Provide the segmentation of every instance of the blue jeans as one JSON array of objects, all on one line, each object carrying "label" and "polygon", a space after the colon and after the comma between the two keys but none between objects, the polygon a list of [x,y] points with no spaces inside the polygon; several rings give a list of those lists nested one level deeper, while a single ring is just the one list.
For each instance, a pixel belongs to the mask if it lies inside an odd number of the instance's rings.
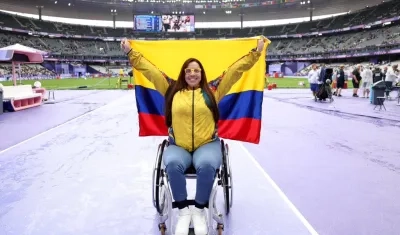
[{"label": "blue jeans", "polygon": [[184,173],[192,164],[196,170],[197,176],[196,191],[195,202],[201,205],[208,203],[216,173],[216,171],[220,166],[222,162],[222,154],[219,140],[215,140],[200,147],[191,154],[187,150],[175,145],[169,145],[166,149],[163,155],[163,160],[169,180],[174,200],[178,202],[185,201],[187,198],[186,179]]}]

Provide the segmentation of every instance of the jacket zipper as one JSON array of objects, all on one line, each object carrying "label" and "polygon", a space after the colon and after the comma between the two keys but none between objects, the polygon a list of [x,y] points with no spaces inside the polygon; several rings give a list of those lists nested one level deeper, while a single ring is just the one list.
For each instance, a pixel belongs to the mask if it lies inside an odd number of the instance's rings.
[{"label": "jacket zipper", "polygon": [[194,91],[194,87],[192,90],[192,151],[194,151],[194,95],[195,97]]}]

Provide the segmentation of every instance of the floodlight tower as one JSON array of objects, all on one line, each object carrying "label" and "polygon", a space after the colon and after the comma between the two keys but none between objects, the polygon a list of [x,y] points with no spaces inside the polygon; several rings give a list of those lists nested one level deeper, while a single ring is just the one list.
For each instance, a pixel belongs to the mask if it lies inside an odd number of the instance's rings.
[{"label": "floodlight tower", "polygon": [[239,15],[240,17],[241,29],[243,29],[243,25],[244,17],[243,8],[244,7],[240,6],[240,11]]},{"label": "floodlight tower", "polygon": [[116,29],[116,17],[118,14],[117,15],[117,10],[115,9],[111,9],[111,13],[113,22],[113,28]]},{"label": "floodlight tower", "polygon": [[37,10],[38,8],[38,14],[40,22],[42,19],[42,8],[43,10],[44,6],[36,6]]},{"label": "floodlight tower", "polygon": [[308,0],[309,6],[308,10],[309,8],[310,17],[310,21],[312,21],[313,14],[313,10],[315,9],[313,6],[313,2],[310,0]]},{"label": "floodlight tower", "polygon": [[313,14],[313,10],[316,8],[313,8],[313,4],[312,0],[303,0],[305,1],[301,1],[300,4],[303,5],[308,5],[308,6],[307,10],[308,8],[310,15],[310,21],[312,21]]}]

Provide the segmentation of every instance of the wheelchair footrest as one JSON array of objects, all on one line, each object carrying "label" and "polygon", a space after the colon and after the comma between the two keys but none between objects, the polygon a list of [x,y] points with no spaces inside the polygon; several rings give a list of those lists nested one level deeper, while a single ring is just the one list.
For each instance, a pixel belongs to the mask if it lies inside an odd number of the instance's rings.
[{"label": "wheelchair footrest", "polygon": [[[194,206],[195,204],[195,200],[187,200],[188,204],[188,206]],[[177,205],[177,204],[178,203],[174,202],[173,201],[172,206],[173,209],[178,208]],[[208,204],[207,202],[206,208],[208,208]]]}]

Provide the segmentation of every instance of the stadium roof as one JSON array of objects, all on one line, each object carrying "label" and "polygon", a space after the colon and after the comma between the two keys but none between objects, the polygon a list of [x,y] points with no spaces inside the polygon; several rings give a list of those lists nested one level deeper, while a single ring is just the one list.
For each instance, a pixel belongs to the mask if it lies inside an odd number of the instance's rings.
[{"label": "stadium roof", "polygon": [[[245,21],[256,20],[285,19],[309,16],[309,12],[310,4],[308,0],[240,0],[236,1],[230,0],[110,0],[18,0],[2,0],[0,4],[0,9],[9,11],[34,14],[38,12],[37,6],[43,6],[42,14],[48,16],[84,19],[101,20],[112,20],[111,10],[116,10],[117,14],[117,20],[122,21],[132,21],[132,14],[166,13],[183,12],[187,14],[192,13],[196,14],[196,21],[203,22],[240,21],[238,14],[242,11]],[[358,10],[370,6],[379,4],[383,0],[311,0],[315,16],[322,15],[327,15]],[[287,3],[279,4],[281,1]],[[305,5],[300,3],[305,1]]]}]

